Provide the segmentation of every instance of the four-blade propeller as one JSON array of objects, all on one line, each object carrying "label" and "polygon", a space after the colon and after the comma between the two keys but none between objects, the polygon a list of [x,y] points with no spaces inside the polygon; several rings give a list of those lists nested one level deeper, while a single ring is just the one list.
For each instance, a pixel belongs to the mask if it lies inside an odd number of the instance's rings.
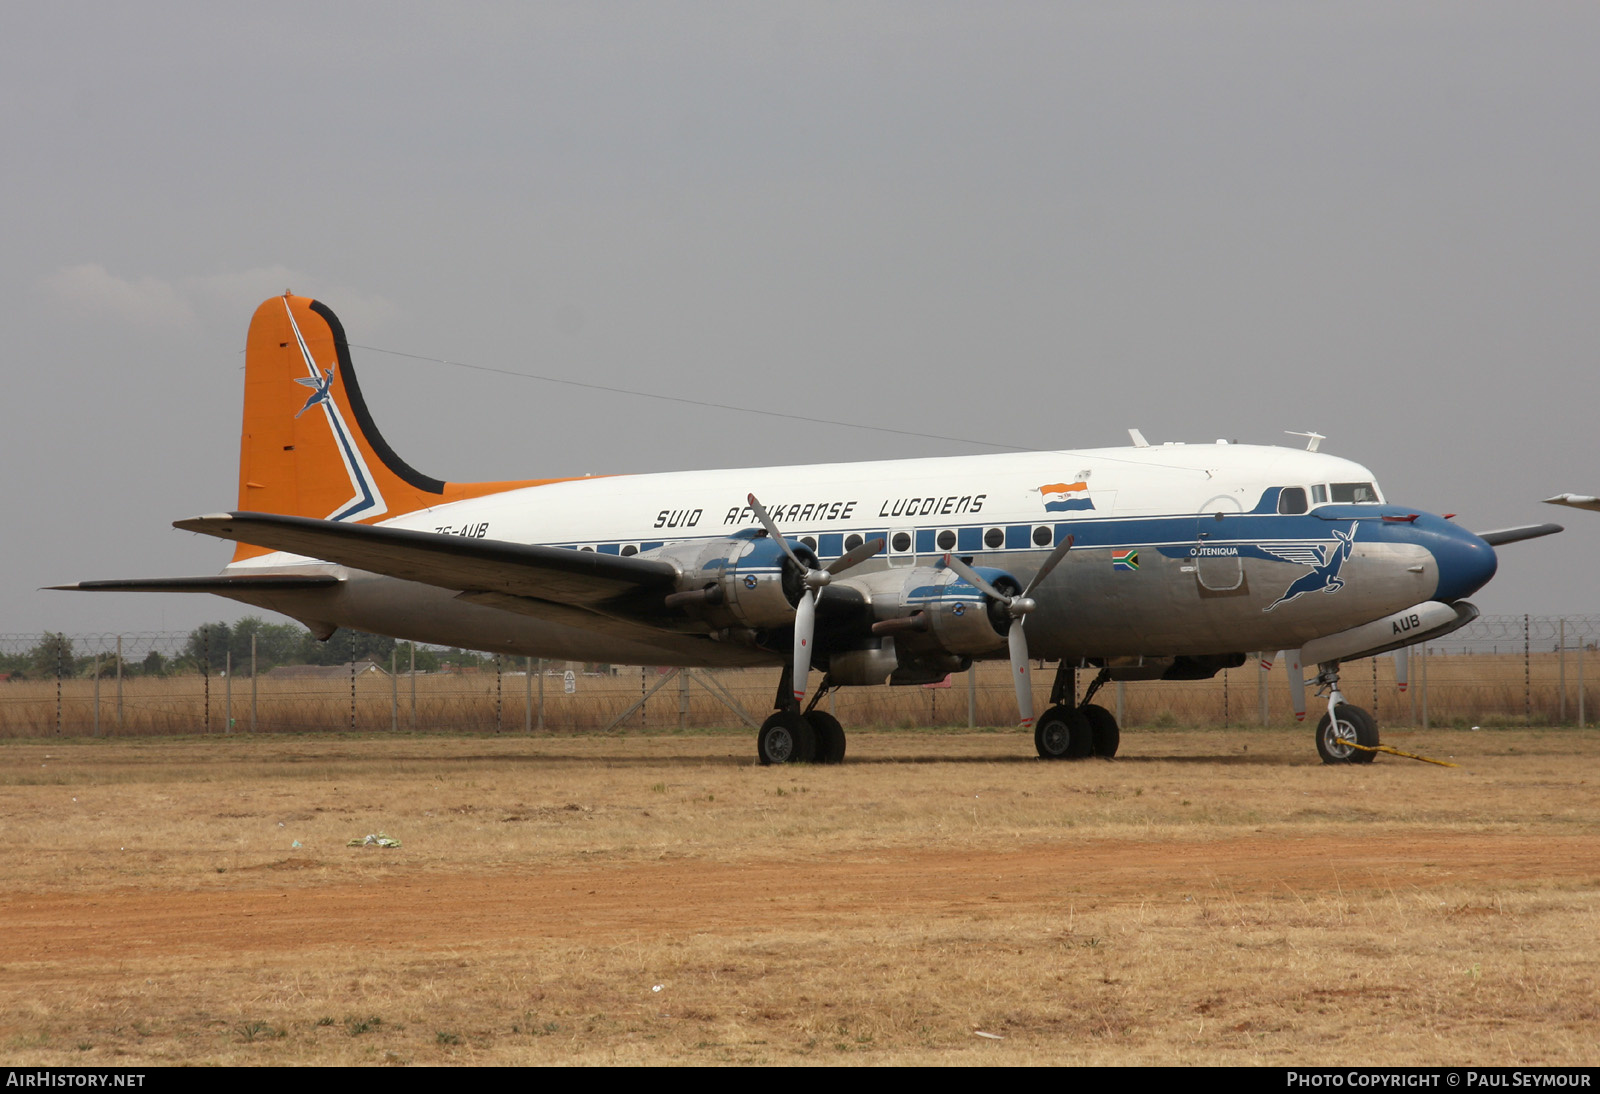
[{"label": "four-blade propeller", "polygon": [[1056,547],[1021,593],[1013,596],[1003,593],[953,554],[945,554],[944,563],[967,582],[1004,607],[1011,617],[1007,639],[1022,728],[1029,728],[1033,726],[1034,712],[1027,643],[1023,628],[1026,617],[1037,605],[1030,595],[1073,547],[1074,537],[1069,535]]},{"label": "four-blade propeller", "polygon": [[837,575],[872,557],[884,548],[884,540],[880,538],[865,542],[818,570],[799,557],[779,530],[767,511],[751,493],[746,497],[752,509],[769,535],[783,550],[791,562],[800,570],[805,588],[796,606],[793,658],[793,696],[797,705],[804,700],[810,667],[817,594]]}]

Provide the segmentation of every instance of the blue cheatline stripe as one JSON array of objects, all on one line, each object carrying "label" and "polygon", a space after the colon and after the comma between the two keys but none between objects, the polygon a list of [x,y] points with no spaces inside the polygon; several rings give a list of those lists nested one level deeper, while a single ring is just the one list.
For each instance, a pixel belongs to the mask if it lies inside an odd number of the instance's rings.
[{"label": "blue cheatline stripe", "polygon": [[[1033,529],[1041,525],[1016,523],[957,526],[957,553],[979,557],[1042,553],[1069,535],[1075,536],[1075,550],[1140,549],[1188,549],[1199,543],[1214,547],[1237,547],[1248,557],[1276,557],[1256,553],[1277,544],[1333,543],[1333,530],[1346,530],[1348,522],[1358,522],[1356,542],[1419,542],[1411,523],[1387,523],[1377,519],[1386,514],[1408,514],[1412,511],[1386,505],[1324,507],[1310,514],[1289,515],[1246,513],[1227,514],[1222,522],[1214,522],[1209,514],[1184,514],[1125,518],[1099,517],[1044,524],[1053,530],[1052,542],[1041,546],[1032,542]],[[889,535],[879,528],[826,533],[798,530],[788,537],[815,536],[820,559],[832,559],[844,553],[844,539],[853,534],[868,540]],[[942,555],[935,542],[938,528],[912,528],[916,555]],[[726,539],[738,533],[718,531],[708,534],[640,544],[641,551],[654,549],[666,542],[681,543]],[[983,533],[994,526],[1005,530],[1005,546],[994,550],[983,546]],[[606,542],[600,549],[638,541],[629,539]],[[577,548],[579,542],[552,545]],[[1204,540],[1198,539],[1201,531],[1209,533]]]}]

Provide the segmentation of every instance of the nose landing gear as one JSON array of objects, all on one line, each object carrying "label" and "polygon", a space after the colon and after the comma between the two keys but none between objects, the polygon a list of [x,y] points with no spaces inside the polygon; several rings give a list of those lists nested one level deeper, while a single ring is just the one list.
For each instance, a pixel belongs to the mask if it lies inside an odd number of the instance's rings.
[{"label": "nose landing gear", "polygon": [[1318,696],[1327,694],[1328,710],[1319,721],[1316,730],[1316,744],[1319,755],[1325,764],[1371,763],[1376,754],[1373,750],[1380,744],[1378,725],[1372,715],[1361,708],[1345,703],[1339,687],[1339,662],[1320,663],[1316,684]]}]

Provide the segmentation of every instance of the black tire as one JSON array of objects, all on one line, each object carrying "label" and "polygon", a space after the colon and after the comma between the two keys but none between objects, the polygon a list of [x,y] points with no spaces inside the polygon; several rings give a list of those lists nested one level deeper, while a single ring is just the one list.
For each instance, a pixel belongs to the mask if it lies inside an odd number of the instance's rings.
[{"label": "black tire", "polygon": [[[1379,745],[1379,732],[1375,720],[1361,708],[1346,704],[1338,704],[1334,710],[1338,720],[1336,725],[1325,712],[1316,728],[1316,743],[1318,752],[1324,764],[1372,763],[1376,753],[1368,750]],[[1366,747],[1356,749],[1350,742]]]},{"label": "black tire", "polygon": [[816,755],[816,735],[809,722],[796,711],[781,711],[775,713],[764,722],[758,734],[758,758],[762,765],[812,762]]},{"label": "black tire", "polygon": [[814,709],[804,717],[813,729],[816,741],[815,762],[821,764],[837,764],[843,761],[846,750],[846,734],[840,722],[832,715],[824,711]]},{"label": "black tire", "polygon": [[1093,704],[1089,704],[1081,708],[1090,728],[1093,755],[1111,759],[1116,755],[1120,742],[1120,729],[1114,715],[1106,708]]},{"label": "black tire", "polygon": [[1035,738],[1036,750],[1042,759],[1081,759],[1091,754],[1093,747],[1092,731],[1085,716],[1076,708],[1059,705],[1047,710],[1035,724]]}]

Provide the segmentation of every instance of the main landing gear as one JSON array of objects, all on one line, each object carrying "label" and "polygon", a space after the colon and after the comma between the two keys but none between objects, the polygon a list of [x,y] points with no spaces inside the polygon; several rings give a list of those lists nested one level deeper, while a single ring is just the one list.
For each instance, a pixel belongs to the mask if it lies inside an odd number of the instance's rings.
[{"label": "main landing gear", "polygon": [[791,671],[786,668],[777,693],[778,710],[765,720],[758,733],[758,758],[762,765],[793,763],[839,764],[843,761],[846,750],[846,735],[840,722],[828,712],[817,709],[817,703],[834,686],[826,676],[803,714],[794,704]]},{"label": "main landing gear", "polygon": [[1091,756],[1114,757],[1120,744],[1120,730],[1114,715],[1107,709],[1089,701],[1109,679],[1109,673],[1103,668],[1086,691],[1081,704],[1074,700],[1074,669],[1064,662],[1058,667],[1051,694],[1051,705],[1035,724],[1035,746],[1041,759],[1083,759]]},{"label": "main landing gear", "polygon": [[1338,685],[1338,662],[1327,662],[1320,665],[1316,681],[1317,695],[1328,695],[1328,710],[1319,721],[1316,730],[1316,745],[1324,764],[1372,763],[1380,742],[1378,726],[1373,716],[1361,708],[1345,703]]}]

